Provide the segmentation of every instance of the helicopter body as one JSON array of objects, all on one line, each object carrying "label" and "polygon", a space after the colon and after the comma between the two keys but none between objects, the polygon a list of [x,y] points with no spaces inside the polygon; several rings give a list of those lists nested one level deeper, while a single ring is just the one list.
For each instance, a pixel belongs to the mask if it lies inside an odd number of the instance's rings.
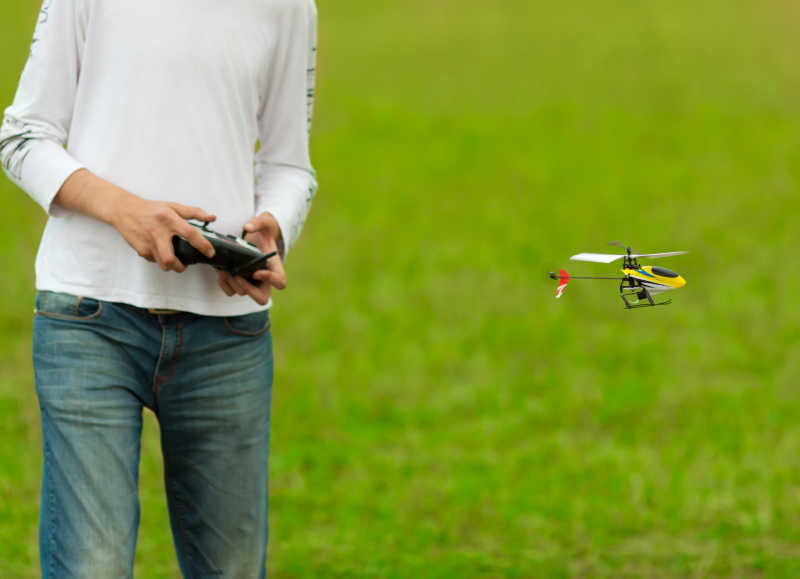
[{"label": "helicopter body", "polygon": [[643,254],[634,254],[631,249],[618,242],[612,242],[611,245],[617,245],[626,249],[627,255],[584,253],[571,256],[570,260],[604,263],[610,263],[619,259],[623,260],[622,277],[606,277],[572,276],[562,269],[558,276],[551,272],[549,277],[560,281],[556,295],[559,299],[571,279],[597,279],[620,280],[619,294],[627,309],[670,304],[671,300],[656,302],[653,296],[684,287],[687,281],[676,272],[662,267],[646,265],[641,267],[638,262],[638,257],[657,258],[686,254],[686,251]]},{"label": "helicopter body", "polygon": [[686,283],[685,279],[678,274],[668,269],[656,266],[644,266],[636,269],[632,268],[624,268],[621,270],[624,275],[637,280],[651,294],[655,295],[684,287]]}]

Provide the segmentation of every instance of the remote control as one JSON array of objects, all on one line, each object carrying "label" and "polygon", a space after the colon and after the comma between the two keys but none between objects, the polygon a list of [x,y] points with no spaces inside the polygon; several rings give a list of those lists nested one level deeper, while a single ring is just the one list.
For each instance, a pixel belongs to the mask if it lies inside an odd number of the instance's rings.
[{"label": "remote control", "polygon": [[185,265],[204,263],[231,274],[241,276],[253,282],[259,283],[251,277],[254,272],[260,269],[266,269],[268,260],[277,254],[277,252],[266,254],[262,252],[254,245],[246,241],[241,237],[219,233],[208,228],[208,223],[198,224],[190,221],[189,224],[196,228],[211,243],[215,250],[214,258],[209,258],[194,248],[190,243],[180,236],[173,236],[173,246],[176,257]]}]

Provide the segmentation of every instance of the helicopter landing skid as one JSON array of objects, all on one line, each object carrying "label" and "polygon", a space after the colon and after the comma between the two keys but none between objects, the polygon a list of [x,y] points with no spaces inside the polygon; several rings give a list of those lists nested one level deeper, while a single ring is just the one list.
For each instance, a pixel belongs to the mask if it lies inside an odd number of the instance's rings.
[{"label": "helicopter landing skid", "polygon": [[[623,279],[620,285],[620,296],[625,305],[625,309],[633,309],[637,308],[658,306],[671,304],[672,300],[668,299],[662,302],[656,302],[646,288],[641,285],[638,280],[628,277]],[[638,303],[644,299],[648,301],[644,303]],[[628,297],[634,298],[635,300],[628,301]]]},{"label": "helicopter landing skid", "polygon": [[671,299],[661,302],[646,303],[632,304],[628,303],[628,302],[623,295],[622,298],[625,303],[625,309],[631,309],[648,307],[661,306],[669,305],[672,301]]}]

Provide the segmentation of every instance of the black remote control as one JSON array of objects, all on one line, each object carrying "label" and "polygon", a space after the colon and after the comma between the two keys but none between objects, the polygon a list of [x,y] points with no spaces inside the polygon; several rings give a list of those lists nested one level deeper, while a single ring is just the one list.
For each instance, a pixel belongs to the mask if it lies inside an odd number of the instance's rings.
[{"label": "black remote control", "polygon": [[173,236],[173,246],[176,257],[186,266],[199,263],[208,264],[219,270],[225,271],[233,275],[238,275],[257,283],[251,276],[257,270],[266,269],[268,260],[277,254],[277,252],[266,254],[262,252],[254,245],[239,237],[219,233],[207,228],[208,223],[200,224],[189,222],[195,228],[211,243],[215,250],[214,258],[209,258],[194,248],[190,243],[180,236]]}]

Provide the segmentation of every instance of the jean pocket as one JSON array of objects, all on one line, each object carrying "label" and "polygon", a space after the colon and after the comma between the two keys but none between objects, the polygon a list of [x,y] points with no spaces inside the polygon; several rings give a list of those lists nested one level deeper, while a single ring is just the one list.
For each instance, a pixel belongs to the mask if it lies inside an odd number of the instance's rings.
[{"label": "jean pocket", "polygon": [[50,318],[74,321],[86,321],[99,318],[103,311],[103,302],[92,298],[64,293],[47,291],[39,291],[36,298],[35,314]]},{"label": "jean pocket", "polygon": [[224,321],[225,325],[229,332],[241,336],[257,336],[262,334],[269,330],[270,326],[269,311],[262,311],[244,315],[224,317]]}]

